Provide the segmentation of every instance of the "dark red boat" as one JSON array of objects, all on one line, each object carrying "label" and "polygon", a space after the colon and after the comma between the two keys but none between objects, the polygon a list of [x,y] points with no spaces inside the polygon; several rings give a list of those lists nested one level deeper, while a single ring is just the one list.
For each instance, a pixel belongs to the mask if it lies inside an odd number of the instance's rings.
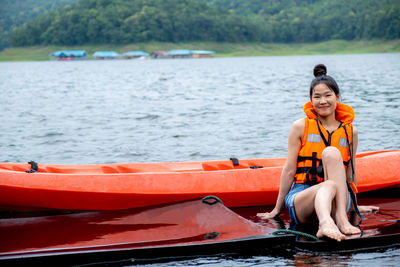
[{"label": "dark red boat", "polygon": [[57,263],[56,265],[100,262],[126,258],[150,258],[155,259],[167,256],[177,255],[214,254],[220,252],[234,252],[246,250],[256,245],[260,247],[275,247],[289,244],[294,236],[273,236],[274,228],[260,225],[245,219],[228,209],[215,197],[202,199],[165,206],[118,211],[106,211],[64,215],[1,219],[0,224],[0,262],[7,263]]},{"label": "dark red boat", "polygon": [[[214,255],[220,253],[251,254],[255,253],[260,254],[281,251],[283,247],[315,251],[344,252],[400,246],[400,198],[398,198],[399,189],[386,190],[379,196],[369,195],[360,198],[360,204],[376,205],[380,206],[380,211],[373,214],[365,214],[361,225],[362,235],[349,237],[340,243],[333,241],[317,241],[304,237],[291,234],[287,231],[290,221],[286,212],[282,214],[281,219],[273,220],[259,220],[255,213],[265,211],[269,207],[238,208],[231,210],[227,208],[216,198],[212,197],[167,205],[116,211],[105,211],[45,216],[16,218],[4,218],[0,220],[0,264],[52,264],[57,265],[118,263],[175,259],[180,256]],[[313,235],[316,229],[297,229]],[[278,230],[285,233],[276,235]]]}]

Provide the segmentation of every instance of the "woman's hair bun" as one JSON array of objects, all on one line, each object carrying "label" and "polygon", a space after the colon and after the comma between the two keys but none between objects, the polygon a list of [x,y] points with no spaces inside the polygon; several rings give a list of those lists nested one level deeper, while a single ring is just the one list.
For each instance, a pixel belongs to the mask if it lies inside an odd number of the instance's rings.
[{"label": "woman's hair bun", "polygon": [[327,73],[327,69],[325,65],[323,64],[319,64],[315,66],[313,72],[315,78],[320,76],[328,74]]}]

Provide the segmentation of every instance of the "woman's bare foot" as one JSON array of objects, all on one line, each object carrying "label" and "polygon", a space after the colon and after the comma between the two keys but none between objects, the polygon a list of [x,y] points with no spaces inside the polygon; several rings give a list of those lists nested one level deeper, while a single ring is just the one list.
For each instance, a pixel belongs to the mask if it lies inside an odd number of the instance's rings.
[{"label": "woman's bare foot", "polygon": [[347,235],[351,235],[360,234],[361,232],[361,230],[357,227],[353,226],[347,219],[341,220],[343,221],[338,221],[337,225],[339,230],[344,234]]},{"label": "woman's bare foot", "polygon": [[341,240],[345,239],[345,234],[344,236],[336,225],[333,220],[328,220],[330,221],[320,222],[319,225],[319,229],[316,236],[319,238],[326,237],[333,239],[340,242]]}]

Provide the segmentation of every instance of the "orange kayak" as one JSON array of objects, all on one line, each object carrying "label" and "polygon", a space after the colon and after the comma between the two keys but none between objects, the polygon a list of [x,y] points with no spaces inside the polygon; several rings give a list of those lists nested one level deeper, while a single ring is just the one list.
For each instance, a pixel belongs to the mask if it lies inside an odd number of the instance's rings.
[{"label": "orange kayak", "polygon": [[[283,157],[269,159],[245,159],[235,162],[230,160],[218,161],[150,163],[99,164],[91,165],[62,165],[38,164],[38,172],[26,173],[31,169],[32,165],[25,163],[0,163],[0,208],[10,210],[40,210],[47,209],[70,210],[115,210],[142,207],[200,198],[210,195],[219,197],[227,207],[239,207],[273,205],[276,200],[279,188],[280,175],[285,161]],[[391,187],[396,187],[400,185],[400,150],[363,152],[357,154],[356,166],[358,192],[366,192]]]}]

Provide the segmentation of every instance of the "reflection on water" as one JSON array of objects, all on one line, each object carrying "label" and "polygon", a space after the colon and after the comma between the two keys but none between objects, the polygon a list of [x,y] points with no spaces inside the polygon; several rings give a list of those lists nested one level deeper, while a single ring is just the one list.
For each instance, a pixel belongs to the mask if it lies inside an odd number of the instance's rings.
[{"label": "reflection on water", "polygon": [[351,258],[351,256],[349,255],[334,255],[334,257],[331,255],[326,255],[322,254],[317,256],[306,252],[298,252],[293,259],[292,267],[293,266],[307,266],[311,265],[320,266],[334,266],[343,267],[348,266],[348,262]]},{"label": "reflection on water", "polygon": [[[224,58],[189,60],[178,60],[42,62],[24,62],[0,63],[0,112],[2,116],[0,145],[2,162],[26,162],[31,160],[48,163],[84,164],[89,163],[212,160],[227,159],[231,157],[254,158],[285,157],[289,128],[295,119],[304,117],[302,106],[308,99],[308,91],[314,65],[324,63],[341,88],[343,102],[352,105],[356,112],[355,124],[359,132],[359,151],[394,149],[400,149],[400,113],[398,109],[400,102],[400,54],[377,54],[373,55],[342,55],[233,58]],[[324,258],[313,256],[309,259],[300,255],[300,259],[286,259],[278,257],[253,257],[241,259],[202,258],[185,264],[192,265],[256,265],[261,264],[294,265],[298,262],[325,265]],[[327,263],[338,258],[338,266],[342,262],[367,264],[372,262],[355,253],[351,259],[327,256]],[[393,257],[399,261],[399,249],[379,254],[380,260]]]}]

